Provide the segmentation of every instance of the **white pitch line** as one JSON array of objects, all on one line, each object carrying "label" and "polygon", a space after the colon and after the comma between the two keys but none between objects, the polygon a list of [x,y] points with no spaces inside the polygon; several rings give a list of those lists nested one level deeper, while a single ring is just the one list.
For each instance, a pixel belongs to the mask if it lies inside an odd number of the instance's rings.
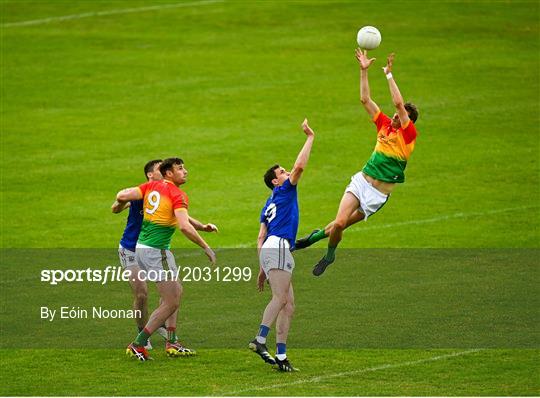
[{"label": "white pitch line", "polygon": [[103,16],[122,14],[142,12],[176,8],[192,6],[198,6],[221,2],[224,0],[203,0],[196,2],[179,3],[133,8],[117,9],[105,11],[100,11],[69,15],[24,21],[7,23],[0,25],[1,28],[13,27],[37,25],[70,20],[86,18],[90,17]]},{"label": "white pitch line", "polygon": [[[498,209],[480,212],[465,213],[461,212],[443,216],[425,219],[413,220],[394,223],[378,224],[365,227],[363,226],[359,228],[347,230],[347,234],[353,233],[357,233],[370,230],[382,229],[412,225],[434,223],[451,219],[473,217],[489,215],[513,211],[518,211],[536,208],[539,208],[540,206],[536,206],[525,206],[519,207]],[[250,242],[252,243],[243,243],[233,246],[233,248],[245,248],[254,247],[256,243]]]},{"label": "white pitch line", "polygon": [[447,359],[474,353],[484,350],[485,349],[473,349],[471,350],[452,353],[419,360],[392,364],[387,364],[373,367],[338,373],[322,375],[304,379],[298,380],[291,382],[259,387],[254,387],[223,393],[224,396],[236,396],[242,393],[253,391],[258,391],[274,389],[309,383],[316,383],[322,380],[348,376],[377,371],[402,367],[410,366]]},{"label": "white pitch line", "polygon": [[415,225],[420,224],[431,223],[457,218],[463,218],[490,215],[507,212],[513,211],[517,211],[536,208],[540,206],[521,206],[523,207],[506,208],[502,209],[498,209],[480,212],[476,212],[466,213],[461,212],[443,216],[426,219],[414,220],[407,221],[394,223],[374,225],[354,230],[352,231],[357,232],[361,232],[365,230],[380,229],[388,228],[397,227],[405,225]]}]

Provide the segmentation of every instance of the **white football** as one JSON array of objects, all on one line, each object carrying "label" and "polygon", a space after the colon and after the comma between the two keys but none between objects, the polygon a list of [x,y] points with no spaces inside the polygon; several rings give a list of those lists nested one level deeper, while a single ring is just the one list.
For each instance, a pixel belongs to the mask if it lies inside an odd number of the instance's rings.
[{"label": "white football", "polygon": [[372,50],[376,48],[380,45],[382,39],[379,31],[377,28],[370,26],[366,26],[361,28],[358,32],[357,37],[357,42],[360,48],[366,50]]}]

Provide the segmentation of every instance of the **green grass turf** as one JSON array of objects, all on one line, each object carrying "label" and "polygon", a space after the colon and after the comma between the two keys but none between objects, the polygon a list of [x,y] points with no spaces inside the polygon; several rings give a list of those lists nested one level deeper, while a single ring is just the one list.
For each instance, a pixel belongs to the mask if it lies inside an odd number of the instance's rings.
[{"label": "green grass turf", "polygon": [[[393,112],[386,82],[379,70],[388,52],[396,51],[395,76],[405,98],[419,104],[418,143],[407,171],[407,182],[395,192],[387,207],[372,222],[379,225],[403,221],[427,220],[464,213],[466,217],[384,230],[384,235],[353,231],[343,244],[350,247],[530,247],[538,244],[539,211],[538,102],[538,3],[466,2],[380,3],[258,2],[224,2],[195,7],[86,18],[26,27],[2,28],[2,247],[113,247],[122,231],[124,216],[112,216],[108,208],[118,189],[143,182],[141,167],[149,158],[182,155],[191,174],[187,186],[193,216],[218,223],[223,233],[208,240],[217,247],[253,244],[258,229],[257,215],[267,194],[261,178],[267,167],[277,161],[290,168],[304,139],[299,125],[306,115],[318,133],[312,157],[299,191],[302,211],[301,234],[328,222],[335,214],[343,189],[351,175],[365,163],[374,146],[374,129],[358,100],[358,68],[353,55],[356,29],[363,24],[377,25],[383,33],[382,47],[372,52],[378,59],[370,75],[372,96],[386,113]],[[1,11],[5,22],[149,4],[145,3],[31,2],[3,2]],[[176,236],[174,246],[190,246],[184,239]]]},{"label": "green grass turf", "polygon": [[[91,2],[87,1],[1,1],[1,248],[115,248],[126,217],[111,215],[109,207],[118,189],[143,182],[142,165],[151,158],[181,155],[190,173],[187,190],[192,216],[218,224],[222,233],[206,237],[213,247],[255,247],[259,211],[268,193],[260,176],[276,161],[290,168],[304,139],[299,125],[306,116],[317,133],[312,156],[299,189],[301,212],[300,235],[331,221],[349,177],[361,168],[373,149],[375,131],[358,100],[358,68],[353,55],[356,30],[362,25],[377,25],[384,38],[370,75],[372,97],[386,113],[393,112],[386,82],[380,70],[387,52],[396,51],[394,75],[406,100],[414,101],[420,109],[417,145],[407,169],[407,182],[396,189],[386,207],[369,222],[345,232],[344,248],[538,248],[540,215],[539,118],[539,4],[535,2],[322,2],[232,1],[142,12],[97,16],[29,26],[8,26],[2,24],[59,16],[172,3],[168,1]],[[510,271],[493,275],[485,282],[479,274],[469,281],[467,273],[454,272],[441,286],[459,290],[462,283],[473,298],[472,280],[488,298],[502,291],[501,312],[506,309],[519,319],[495,318],[505,334],[516,327],[537,349],[486,350],[459,357],[260,390],[245,389],[441,355],[441,351],[387,349],[374,351],[326,344],[323,350],[313,350],[313,337],[322,317],[308,295],[328,295],[333,325],[355,310],[346,299],[369,300],[372,337],[377,329],[376,315],[386,309],[375,293],[362,297],[354,279],[337,271],[322,286],[298,267],[297,280],[298,320],[291,332],[291,353],[303,371],[296,375],[271,374],[253,355],[240,349],[204,348],[188,367],[184,361],[168,361],[158,353],[154,362],[141,366],[123,359],[121,349],[2,349],[2,395],[191,395],[235,393],[249,395],[539,395],[538,381],[538,319],[534,299],[526,302],[523,285],[537,293],[537,256],[531,256],[532,266],[521,268],[516,280]],[[36,282],[36,292],[21,290],[19,296],[8,296],[18,285],[36,281],[35,267],[25,267],[9,278],[2,258],[2,336],[25,333],[22,322],[41,324],[36,310],[26,317],[21,315],[33,296],[44,297],[51,289]],[[185,310],[214,316],[215,322],[193,323],[191,341],[230,330],[235,318],[211,312],[213,306],[191,302],[187,294]],[[413,301],[414,274],[390,273],[381,281],[365,267],[361,275],[368,283],[389,281],[397,295],[382,302],[399,309],[401,294]],[[255,304],[247,298],[230,301],[244,313],[238,335],[251,337],[266,299],[259,295]],[[207,292],[194,284],[192,296],[226,304],[231,297],[224,285]],[[100,299],[129,303],[128,289],[95,288]],[[76,305],[86,292],[66,289],[66,305]],[[73,347],[73,335],[56,335],[58,346]],[[524,252],[506,252],[509,269]],[[193,247],[178,233],[172,247]],[[17,329],[5,321],[15,312]],[[90,332],[83,328],[77,338],[87,340]],[[426,318],[435,325],[434,305]],[[354,325],[338,341],[354,335]],[[125,340],[119,331],[109,341]],[[338,285],[341,294],[327,294]]]},{"label": "green grass turf", "polygon": [[[536,395],[539,387],[536,376],[537,352],[532,350],[495,350],[472,352],[454,357],[436,358],[467,350],[355,350],[293,349],[289,352],[295,359],[300,372],[291,374],[279,374],[248,350],[201,350],[198,357],[169,359],[160,348],[156,348],[152,362],[142,364],[132,362],[123,356],[122,350],[91,349],[87,350],[12,350],[8,353],[10,366],[3,369],[3,376],[9,383],[2,383],[0,390],[2,395],[187,395],[278,395],[308,396],[397,395],[487,395],[491,396],[510,395]],[[27,370],[21,374],[20,368]]]}]

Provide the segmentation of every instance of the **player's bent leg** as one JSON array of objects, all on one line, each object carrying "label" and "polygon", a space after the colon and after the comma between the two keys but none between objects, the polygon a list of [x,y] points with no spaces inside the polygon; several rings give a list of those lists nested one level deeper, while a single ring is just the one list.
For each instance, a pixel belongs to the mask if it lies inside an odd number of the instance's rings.
[{"label": "player's bent leg", "polygon": [[147,330],[154,332],[159,327],[178,309],[180,300],[182,293],[182,287],[178,281],[162,281],[156,283],[157,288],[161,298],[162,299],[159,307],[152,313],[146,326]]},{"label": "player's bent leg", "polygon": [[290,272],[279,269],[271,269],[268,274],[269,281],[272,292],[272,298],[265,310],[263,316],[262,324],[266,325],[270,327],[273,325],[281,309],[286,305],[287,301],[288,293],[292,275]]},{"label": "player's bent leg", "polygon": [[[177,269],[172,254],[165,250],[149,248],[136,249],[137,260],[141,268],[145,268],[144,269],[150,277],[150,271],[156,271],[156,277],[152,276],[152,280],[156,282],[157,289],[161,299],[160,304],[156,310],[151,314],[147,323],[143,330],[138,334],[133,343],[128,346],[128,351],[134,347],[138,350],[144,347],[147,343],[149,338],[156,329],[162,325],[169,316],[178,309],[182,288],[176,279],[170,277]],[[164,274],[164,270],[169,271]]]},{"label": "player's bent leg", "polygon": [[169,316],[178,309],[181,292],[181,285],[176,281],[163,281],[155,283],[162,300],[158,308],[151,314],[148,322],[145,327],[136,338],[134,342],[129,345],[126,351],[127,354],[133,357],[136,356],[140,361],[145,354],[141,351],[147,343],[149,338],[156,329],[162,325]]},{"label": "player's bent leg", "polygon": [[349,219],[353,214],[360,206],[360,202],[356,196],[349,192],[345,192],[340,203],[338,211],[335,219],[332,226],[329,236],[329,246],[336,247],[341,240],[342,236],[342,231],[347,227]]},{"label": "player's bent leg", "polygon": [[[352,225],[356,224],[357,222],[362,221],[365,217],[364,213],[362,211],[358,210],[357,211],[353,211],[352,213],[347,220],[346,224],[344,229],[346,229]],[[324,229],[325,235],[329,236],[331,232],[334,225],[334,221],[333,221],[327,225]]]},{"label": "player's bent leg", "polygon": [[295,310],[294,295],[292,283],[291,283],[288,291],[287,298],[287,302],[281,310],[278,315],[276,322],[276,342],[285,344],[286,343],[291,322]]},{"label": "player's bent leg", "polygon": [[349,192],[345,192],[340,203],[337,215],[334,221],[333,221],[329,237],[328,249],[326,254],[316,265],[313,270],[313,274],[316,276],[322,275],[328,266],[334,262],[335,258],[335,251],[342,238],[343,231],[347,226],[349,219],[360,206],[360,202],[356,196]]},{"label": "player's bent leg", "polygon": [[286,342],[290,328],[291,320],[294,314],[294,294],[291,282],[289,289],[286,305],[282,309],[278,315],[276,323],[276,355],[275,360],[278,370],[286,372],[296,371],[297,369],[292,366],[287,357],[286,350]]},{"label": "player's bent leg", "polygon": [[188,348],[182,343],[179,340],[176,334],[176,328],[178,312],[178,308],[167,319],[165,323],[166,327],[166,343],[165,350],[168,357],[184,357],[196,355],[196,351],[192,349]]},{"label": "player's bent leg", "polygon": [[141,268],[138,266],[134,266],[127,268],[130,272],[129,281],[133,294],[134,298],[133,305],[133,309],[136,314],[140,312],[141,316],[136,318],[136,323],[140,331],[145,326],[148,320],[148,307],[147,303],[148,299],[148,289],[146,281],[142,280],[140,277],[140,272]]},{"label": "player's bent leg", "polygon": [[346,229],[352,225],[353,225],[363,220],[364,220],[365,216],[363,212],[362,211],[358,209],[358,210],[353,212],[350,216],[347,222],[345,229]]},{"label": "player's bent leg", "polygon": [[250,342],[248,346],[252,351],[256,353],[267,363],[274,365],[276,360],[269,354],[266,344],[266,336],[270,328],[274,323],[283,307],[287,304],[288,288],[290,284],[292,274],[290,272],[280,269],[270,269],[268,272],[268,277],[272,292],[272,298],[266,307],[264,311],[259,333],[254,340]]},{"label": "player's bent leg", "polygon": [[[140,269],[137,265],[128,269],[131,271],[130,278],[130,283],[134,297],[133,308],[136,314],[140,313],[142,315],[136,318],[137,327],[139,333],[143,330],[148,320],[148,290],[146,281],[140,279]],[[148,339],[145,347],[148,351],[153,349],[150,339]]]}]

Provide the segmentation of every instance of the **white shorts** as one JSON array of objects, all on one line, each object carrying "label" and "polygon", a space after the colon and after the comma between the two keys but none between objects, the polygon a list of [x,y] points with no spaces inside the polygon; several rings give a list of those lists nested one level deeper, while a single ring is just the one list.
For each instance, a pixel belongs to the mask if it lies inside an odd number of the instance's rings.
[{"label": "white shorts", "polygon": [[136,259],[136,253],[123,247],[120,244],[118,250],[120,262],[123,268],[127,269],[134,266],[139,266],[139,265]]},{"label": "white shorts", "polygon": [[260,264],[267,277],[271,269],[280,269],[292,273],[295,266],[294,260],[290,251],[290,243],[285,239],[272,235],[267,238],[260,251]]},{"label": "white shorts", "polygon": [[365,178],[362,172],[359,172],[352,177],[351,176],[351,181],[344,192],[351,192],[359,201],[360,205],[359,209],[365,216],[363,221],[367,221],[368,217],[380,210],[387,201],[389,197],[389,195],[384,194],[372,186]]},{"label": "white shorts", "polygon": [[136,257],[142,271],[144,271],[145,280],[155,282],[178,280],[178,271],[174,256],[170,250],[153,248],[145,245],[137,244],[136,249]]}]

